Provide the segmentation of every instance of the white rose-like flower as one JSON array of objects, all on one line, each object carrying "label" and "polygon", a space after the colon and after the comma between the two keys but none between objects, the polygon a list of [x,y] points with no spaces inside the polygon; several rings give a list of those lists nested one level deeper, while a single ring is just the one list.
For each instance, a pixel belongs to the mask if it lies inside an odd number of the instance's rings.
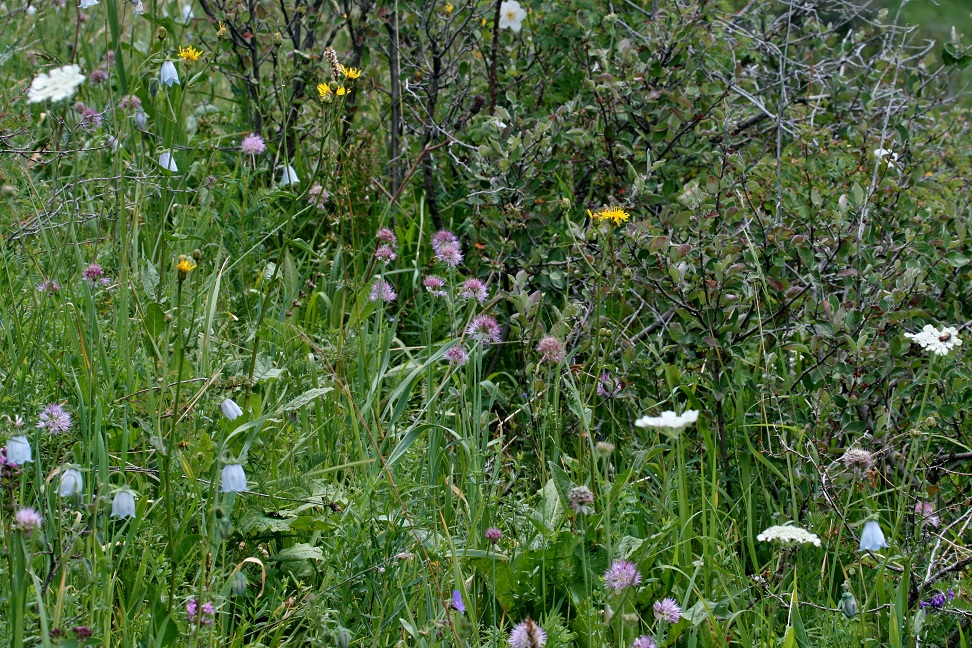
[{"label": "white rose-like flower", "polygon": [[81,73],[81,67],[75,64],[71,64],[46,72],[42,72],[35,77],[28,90],[28,103],[37,103],[50,100],[55,102],[72,97],[77,89],[86,79],[85,75]]},{"label": "white rose-like flower", "polygon": [[905,337],[920,345],[924,349],[937,355],[948,355],[953,348],[962,345],[962,341],[958,336],[958,330],[953,327],[945,327],[941,330],[937,329],[930,324],[926,324],[920,333],[904,333]]},{"label": "white rose-like flower", "polygon": [[666,411],[657,417],[645,416],[635,421],[635,426],[646,428],[654,428],[670,430],[681,430],[697,422],[699,415],[699,411],[695,410],[687,410],[680,415],[672,411]]},{"label": "white rose-like flower", "polygon": [[510,29],[515,33],[520,33],[522,26],[522,22],[528,13],[522,8],[517,0],[505,0],[500,7],[500,14],[499,29]]},{"label": "white rose-like flower", "polygon": [[757,536],[757,540],[764,542],[768,542],[777,541],[783,544],[812,544],[818,547],[822,546],[818,536],[797,526],[787,525],[782,526],[773,526],[768,528]]}]

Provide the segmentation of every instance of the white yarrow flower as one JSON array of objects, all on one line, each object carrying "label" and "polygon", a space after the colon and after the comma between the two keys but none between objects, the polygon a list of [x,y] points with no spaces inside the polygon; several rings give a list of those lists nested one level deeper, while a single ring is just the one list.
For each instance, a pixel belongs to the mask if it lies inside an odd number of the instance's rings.
[{"label": "white yarrow flower", "polygon": [[28,103],[37,103],[50,100],[55,102],[72,97],[77,89],[87,78],[82,74],[80,66],[72,64],[37,74],[28,90]]},{"label": "white yarrow flower", "polygon": [[279,184],[281,187],[299,184],[300,181],[295,170],[292,165],[288,165],[284,168]]},{"label": "white yarrow flower", "polygon": [[782,544],[812,544],[818,547],[821,547],[821,541],[817,535],[798,527],[790,525],[769,527],[757,536],[757,540],[764,542],[778,541]]},{"label": "white yarrow flower", "polygon": [[510,29],[515,33],[520,33],[522,26],[522,22],[528,13],[522,8],[517,0],[505,0],[500,7],[500,14],[499,29]]},{"label": "white yarrow flower", "polygon": [[170,87],[174,84],[180,84],[180,82],[177,70],[171,61],[165,61],[162,65],[160,71],[160,80],[162,84]]},{"label": "white yarrow flower", "polygon": [[654,428],[670,430],[681,430],[697,422],[699,415],[699,411],[695,410],[687,410],[680,415],[672,411],[666,411],[657,417],[645,416],[635,421],[635,426],[646,428]]},{"label": "white yarrow flower", "polygon": [[224,467],[222,474],[221,487],[221,491],[225,493],[234,492],[241,492],[246,490],[246,477],[243,469],[240,464],[229,464]]},{"label": "white yarrow flower", "polygon": [[220,406],[222,412],[228,420],[232,421],[242,415],[243,411],[237,403],[231,399],[225,399]]},{"label": "white yarrow flower", "polygon": [[172,153],[167,151],[160,154],[159,161],[160,166],[167,171],[174,173],[178,173],[178,168]]},{"label": "white yarrow flower", "polygon": [[129,490],[119,490],[113,498],[111,516],[113,518],[127,518],[136,516],[136,504],[134,496]]},{"label": "white yarrow flower", "polygon": [[958,330],[953,327],[945,327],[941,330],[937,329],[930,324],[926,324],[920,333],[904,333],[905,337],[920,345],[924,349],[937,355],[948,355],[953,348],[962,345],[962,341],[958,336]]}]

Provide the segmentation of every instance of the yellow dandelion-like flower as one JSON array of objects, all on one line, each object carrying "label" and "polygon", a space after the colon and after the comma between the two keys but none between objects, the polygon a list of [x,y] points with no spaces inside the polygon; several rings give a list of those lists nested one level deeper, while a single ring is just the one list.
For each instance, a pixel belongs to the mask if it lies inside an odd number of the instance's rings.
[{"label": "yellow dandelion-like flower", "polygon": [[616,225],[620,225],[628,220],[631,216],[624,210],[617,207],[604,208],[596,212],[588,210],[588,214],[592,221],[599,223],[610,220]]},{"label": "yellow dandelion-like flower", "polygon": [[454,7],[450,2],[446,2],[445,6],[445,10],[446,14],[451,14],[454,9]]},{"label": "yellow dandelion-like flower", "polygon": [[319,96],[322,100],[328,97],[332,92],[331,88],[327,84],[323,83],[319,83],[317,86],[317,90],[319,94]]},{"label": "yellow dandelion-like flower", "polygon": [[176,268],[178,273],[178,278],[183,281],[190,272],[197,267],[196,263],[189,257],[185,255],[180,255]]},{"label": "yellow dandelion-like flower", "polygon": [[336,94],[338,96],[342,96],[346,95],[348,91],[345,87],[342,86],[337,89]]},{"label": "yellow dandelion-like flower", "polygon": [[187,66],[190,66],[199,59],[203,52],[194,48],[192,45],[185,48],[180,47],[179,52],[179,57],[183,59]]},{"label": "yellow dandelion-like flower", "polygon": [[353,80],[357,79],[362,75],[362,70],[351,67],[347,67],[341,64],[341,71],[344,76],[348,79]]}]

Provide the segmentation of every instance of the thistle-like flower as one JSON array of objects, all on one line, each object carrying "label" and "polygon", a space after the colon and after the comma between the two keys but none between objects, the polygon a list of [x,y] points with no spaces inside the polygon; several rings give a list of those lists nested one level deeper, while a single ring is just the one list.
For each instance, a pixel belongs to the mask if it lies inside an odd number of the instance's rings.
[{"label": "thistle-like flower", "polygon": [[62,406],[56,403],[52,403],[45,407],[40,414],[36,428],[45,428],[52,434],[57,434],[70,430],[72,425],[72,419],[70,413],[64,410]]},{"label": "thistle-like flower", "polygon": [[18,509],[15,515],[14,525],[16,529],[29,535],[40,528],[43,518],[34,508],[27,507]]},{"label": "thistle-like flower", "polygon": [[510,648],[542,648],[546,643],[547,639],[547,635],[543,628],[537,624],[532,619],[529,618],[516,625],[510,633],[508,641]]},{"label": "thistle-like flower", "polygon": [[677,623],[681,616],[681,608],[673,598],[665,598],[653,604],[653,615],[656,620],[663,620],[669,623]]},{"label": "thistle-like flower", "polygon": [[626,589],[639,586],[642,581],[642,575],[634,563],[626,560],[616,560],[610,566],[604,574],[605,587],[617,595],[623,593]]}]

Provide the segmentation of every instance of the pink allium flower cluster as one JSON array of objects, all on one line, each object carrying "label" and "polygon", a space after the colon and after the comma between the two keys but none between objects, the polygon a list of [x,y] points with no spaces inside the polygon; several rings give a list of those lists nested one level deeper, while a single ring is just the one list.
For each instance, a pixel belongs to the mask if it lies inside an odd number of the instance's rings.
[{"label": "pink allium flower cluster", "polygon": [[466,299],[476,299],[479,303],[483,303],[488,297],[488,290],[485,284],[481,280],[474,278],[466,280],[463,284],[463,289],[460,295]]},{"label": "pink allium flower cluster", "polygon": [[56,403],[52,403],[45,407],[40,414],[36,428],[45,428],[52,434],[56,434],[70,430],[72,423],[72,419],[70,413],[64,410],[62,406]]},{"label": "pink allium flower cluster", "polygon": [[501,340],[501,330],[495,319],[488,315],[482,314],[475,317],[468,325],[466,329],[466,334],[486,345],[499,343]]},{"label": "pink allium flower cluster", "polygon": [[243,139],[240,146],[241,151],[244,155],[255,156],[261,154],[267,149],[264,141],[260,135],[252,133]]},{"label": "pink allium flower cluster", "polygon": [[503,535],[501,530],[495,527],[489,527],[485,532],[484,537],[492,544],[496,544],[501,540]]},{"label": "pink allium flower cluster", "polygon": [[330,193],[320,185],[317,184],[312,186],[308,192],[308,202],[320,209],[325,209],[325,206],[330,197]]},{"label": "pink allium flower cluster", "polygon": [[375,239],[380,242],[395,247],[397,244],[397,238],[395,234],[391,229],[383,227],[378,230],[375,235]]},{"label": "pink allium flower cluster", "polygon": [[446,296],[446,293],[443,289],[445,285],[445,280],[435,275],[428,275],[423,280],[423,285],[429,293],[435,296]]},{"label": "pink allium flower cluster", "polygon": [[656,620],[665,621],[669,623],[677,623],[681,616],[681,609],[674,599],[670,598],[666,598],[655,602],[653,606],[653,615]]},{"label": "pink allium flower cluster", "polygon": [[42,521],[42,516],[33,508],[28,507],[26,508],[21,508],[16,512],[14,526],[19,530],[29,535],[34,531],[40,528]]},{"label": "pink allium flower cluster", "polygon": [[36,289],[39,292],[51,292],[51,293],[59,291],[61,287],[58,282],[50,279],[45,279],[37,284]]},{"label": "pink allium flower cluster", "polygon": [[941,524],[941,520],[938,514],[936,513],[934,505],[930,502],[926,501],[918,501],[915,506],[915,512],[919,518],[919,522],[929,527],[938,528]]},{"label": "pink allium flower cluster", "polygon": [[460,366],[465,364],[469,358],[468,352],[460,344],[452,347],[445,352],[444,357],[448,360],[450,365],[455,366]]},{"label": "pink allium flower cluster", "polygon": [[552,364],[558,364],[565,359],[566,353],[563,345],[559,339],[553,336],[546,336],[541,339],[536,348],[538,352],[542,354],[541,362],[546,362]]},{"label": "pink allium flower cluster", "polygon": [[392,302],[398,297],[391,285],[383,279],[378,279],[373,286],[369,298],[370,301],[375,301]]},{"label": "pink allium flower cluster", "polygon": [[643,635],[635,639],[631,644],[631,648],[658,648],[657,642],[654,637]]},{"label": "pink allium flower cluster", "polygon": [[599,378],[597,388],[597,395],[603,398],[614,398],[618,396],[621,390],[621,383],[608,372],[604,372]]},{"label": "pink allium flower cluster", "polygon": [[510,648],[541,648],[547,643],[547,635],[543,628],[528,617],[526,620],[516,625],[510,633],[508,641]]},{"label": "pink allium flower cluster", "polygon": [[122,110],[135,110],[141,108],[142,103],[139,97],[135,95],[125,95],[119,100],[118,107]]},{"label": "pink allium flower cluster", "polygon": [[393,248],[390,245],[384,244],[377,248],[374,254],[376,260],[386,265],[396,259],[397,255]]},{"label": "pink allium flower cluster", "polygon": [[108,74],[105,70],[100,68],[96,68],[89,74],[88,78],[88,82],[96,85],[102,83],[108,79]]},{"label": "pink allium flower cluster", "polygon": [[458,243],[447,243],[438,248],[435,253],[436,259],[450,267],[457,267],[463,262],[463,256]]},{"label": "pink allium flower cluster", "polygon": [[604,575],[605,586],[616,594],[620,594],[629,588],[636,587],[642,582],[642,576],[634,563],[626,560],[615,560],[607,570]]}]

